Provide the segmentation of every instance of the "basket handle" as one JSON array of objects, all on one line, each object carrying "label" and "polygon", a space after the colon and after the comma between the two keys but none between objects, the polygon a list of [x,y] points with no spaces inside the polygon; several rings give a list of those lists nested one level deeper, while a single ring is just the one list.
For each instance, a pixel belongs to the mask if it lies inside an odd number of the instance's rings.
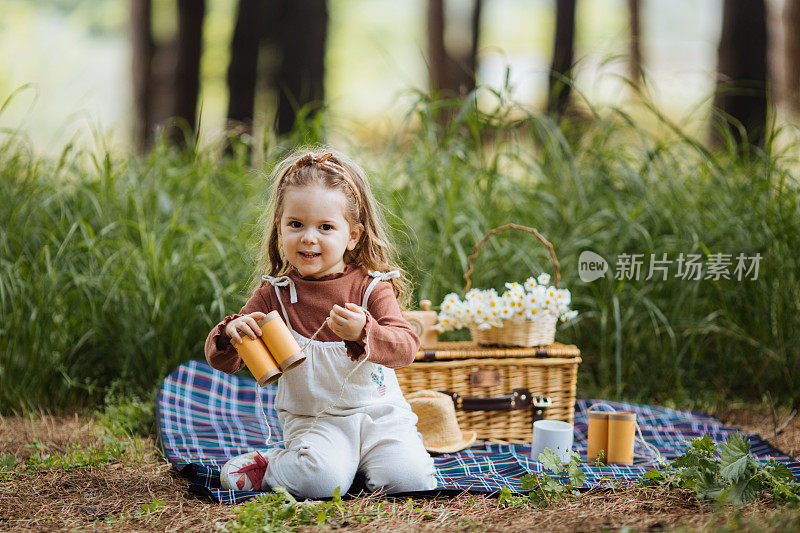
[{"label": "basket handle", "polygon": [[533,396],[529,389],[514,389],[511,394],[497,397],[464,397],[458,393],[445,390],[438,391],[452,397],[455,408],[464,411],[506,411],[531,408],[531,423],[544,419],[547,409],[553,405],[552,399],[548,396]]},{"label": "basket handle", "polygon": [[548,249],[555,267],[555,287],[559,289],[560,273],[560,265],[554,251],[553,245],[546,239],[534,228],[519,225],[510,223],[491,230],[477,243],[468,259],[468,269],[464,276],[466,283],[464,293],[468,292],[471,286],[470,276],[473,270],[473,261],[479,250],[492,235],[502,232],[508,229],[515,229],[521,231],[533,233]]},{"label": "basket handle", "polygon": [[514,389],[510,394],[492,397],[471,397],[463,396],[459,393],[446,390],[437,391],[446,394],[453,399],[455,408],[466,411],[506,411],[520,409],[525,409],[532,406],[543,409],[552,405],[552,400],[546,396],[534,396],[529,389],[522,388],[520,389]]}]

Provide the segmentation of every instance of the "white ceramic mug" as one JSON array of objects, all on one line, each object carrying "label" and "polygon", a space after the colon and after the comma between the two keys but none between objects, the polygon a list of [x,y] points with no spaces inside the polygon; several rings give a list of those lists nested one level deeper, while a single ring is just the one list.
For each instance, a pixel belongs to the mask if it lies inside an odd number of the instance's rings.
[{"label": "white ceramic mug", "polygon": [[561,458],[562,464],[569,462],[573,441],[574,429],[573,425],[566,422],[555,420],[539,420],[534,422],[533,426],[532,445],[531,455],[532,459],[538,461],[540,453],[542,453],[546,447]]}]

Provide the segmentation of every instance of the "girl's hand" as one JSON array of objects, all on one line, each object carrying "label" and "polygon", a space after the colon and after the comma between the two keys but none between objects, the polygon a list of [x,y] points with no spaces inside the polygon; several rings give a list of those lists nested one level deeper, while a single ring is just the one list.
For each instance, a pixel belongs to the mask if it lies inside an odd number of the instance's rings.
[{"label": "girl's hand", "polygon": [[351,303],[346,303],[344,308],[338,305],[334,305],[327,320],[327,324],[334,333],[344,340],[356,341],[360,340],[366,323],[366,315],[359,305]]},{"label": "girl's hand", "polygon": [[254,340],[263,333],[256,322],[266,317],[266,314],[261,312],[254,312],[237,318],[228,323],[225,328],[225,332],[231,340],[232,343],[239,344],[242,342],[241,334],[245,334]]}]

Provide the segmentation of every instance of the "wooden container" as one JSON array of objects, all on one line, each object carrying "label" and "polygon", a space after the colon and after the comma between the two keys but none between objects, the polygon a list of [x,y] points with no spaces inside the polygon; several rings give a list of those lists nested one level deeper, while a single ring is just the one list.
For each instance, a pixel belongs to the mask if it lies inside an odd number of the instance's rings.
[{"label": "wooden container", "polygon": [[404,318],[408,321],[420,339],[422,350],[434,347],[438,341],[438,333],[431,328],[438,322],[438,314],[431,309],[431,302],[428,300],[420,300],[420,311],[406,311],[402,313]]},{"label": "wooden container", "polygon": [[479,440],[521,443],[530,442],[532,423],[538,416],[573,423],[578,365],[581,361],[580,352],[575,346],[555,343],[549,346],[536,348],[487,348],[472,342],[447,342],[419,352],[413,364],[395,371],[404,394],[426,389],[450,392],[454,398],[459,425],[463,431],[476,430]]}]

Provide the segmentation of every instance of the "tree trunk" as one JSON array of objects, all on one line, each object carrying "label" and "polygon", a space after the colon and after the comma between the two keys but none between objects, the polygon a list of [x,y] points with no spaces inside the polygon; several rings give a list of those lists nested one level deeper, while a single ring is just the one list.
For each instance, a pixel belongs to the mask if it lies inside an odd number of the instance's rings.
[{"label": "tree trunk", "polygon": [[483,0],[473,0],[469,27],[461,30],[469,32],[470,46],[468,51],[459,55],[451,53],[447,48],[444,38],[446,23],[444,0],[428,0],[427,31],[428,62],[431,91],[445,97],[454,97],[463,96],[472,91],[475,87],[477,73],[477,56],[480,37],[480,28]]},{"label": "tree trunk", "polygon": [[255,99],[255,91],[257,79],[259,50],[261,43],[265,36],[265,25],[263,5],[263,0],[240,0],[238,10],[237,19],[232,39],[230,61],[227,76],[229,99],[227,115],[228,127],[233,127],[243,133],[252,133]]},{"label": "tree trunk", "polygon": [[133,142],[138,152],[145,152],[152,144],[152,126],[149,120],[151,112],[151,71],[154,52],[154,46],[150,24],[152,11],[151,0],[131,0],[131,13],[132,82],[133,102],[134,111],[133,116]]},{"label": "tree trunk", "polygon": [[562,116],[567,107],[571,90],[571,73],[574,55],[574,37],[576,0],[556,0],[556,28],[554,46],[553,61],[551,66],[549,82],[549,94],[547,108],[549,115]]},{"label": "tree trunk", "polygon": [[642,65],[641,42],[641,23],[640,0],[628,0],[630,19],[630,71],[631,81],[638,86],[642,80]]},{"label": "tree trunk", "polygon": [[789,106],[790,112],[796,116],[800,115],[800,0],[787,0],[784,7],[785,35],[785,49],[784,56],[785,64],[787,102]]},{"label": "tree trunk", "polygon": [[325,0],[306,0],[300,1],[284,0],[281,21],[278,25],[278,39],[281,58],[277,74],[276,87],[278,91],[278,105],[276,121],[276,130],[279,135],[285,134],[291,131],[298,117],[298,112],[304,108],[310,118],[324,105],[324,60],[327,36],[328,12]]},{"label": "tree trunk", "polygon": [[[725,126],[737,144],[742,145],[763,146],[765,138],[767,122],[767,45],[766,8],[764,0],[724,0],[722,30],[718,52],[718,69],[719,80],[714,105],[721,113],[726,122]],[[745,133],[740,133],[739,126],[744,127]]]},{"label": "tree trunk", "polygon": [[170,42],[155,45],[152,62],[150,83],[151,91],[149,115],[148,119],[153,137],[165,128],[175,114],[176,107],[175,102],[176,96],[175,92],[178,46],[177,40],[173,38]]},{"label": "tree trunk", "polygon": [[[200,68],[200,63],[202,48],[202,29],[205,12],[205,0],[178,0],[178,22],[177,53],[174,86],[174,117],[185,121],[188,131],[196,136],[197,123],[197,105],[199,92]],[[177,127],[173,132],[173,140],[179,144],[189,141]]]},{"label": "tree trunk", "polygon": [[448,74],[447,73],[448,65],[444,37],[444,0],[428,0],[427,25],[427,41],[429,74],[431,87],[432,91],[437,92],[444,90],[447,85]]}]

